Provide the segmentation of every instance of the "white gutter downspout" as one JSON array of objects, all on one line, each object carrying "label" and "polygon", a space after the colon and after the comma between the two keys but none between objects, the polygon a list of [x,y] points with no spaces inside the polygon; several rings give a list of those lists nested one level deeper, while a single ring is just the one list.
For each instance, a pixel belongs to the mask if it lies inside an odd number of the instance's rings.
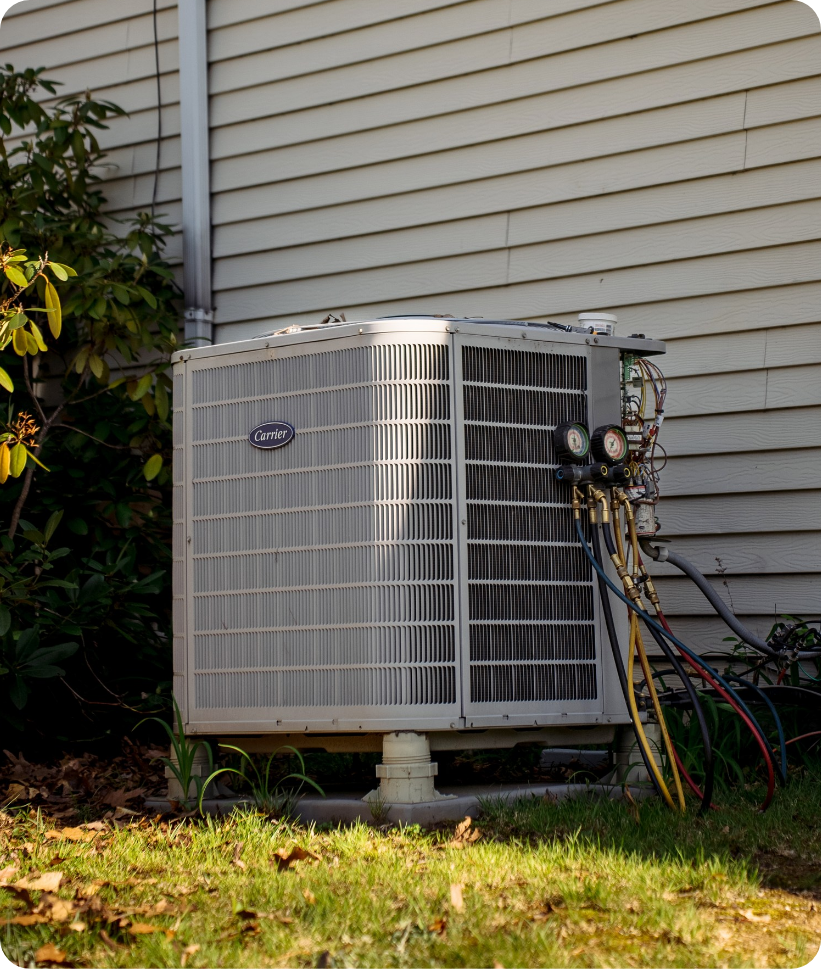
[{"label": "white gutter downspout", "polygon": [[213,317],[211,275],[210,158],[208,108],[208,76],[206,0],[178,0],[182,184],[183,271],[185,306],[185,341],[188,346],[201,346],[213,343]]}]

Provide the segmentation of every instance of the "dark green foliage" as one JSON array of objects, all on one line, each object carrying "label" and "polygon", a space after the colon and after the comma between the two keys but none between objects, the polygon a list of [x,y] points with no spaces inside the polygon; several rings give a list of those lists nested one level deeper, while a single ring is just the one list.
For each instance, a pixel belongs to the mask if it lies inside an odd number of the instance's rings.
[{"label": "dark green foliage", "polygon": [[108,118],[125,113],[115,105],[84,96],[44,106],[33,98],[39,92],[56,93],[55,82],[44,80],[41,70],[16,71],[8,64],[0,72],[0,242],[72,266],[78,275],[60,283],[64,330],[32,371],[29,359],[3,353],[3,364],[15,383],[6,420],[26,410],[39,426],[36,455],[50,471],[38,469],[30,459],[23,475],[0,488],[0,624],[7,623],[0,647],[0,717],[26,733],[27,748],[38,739],[68,741],[120,736],[144,713],[159,709],[170,688],[170,378],[167,360],[176,346],[179,289],[162,254],[170,228],[144,213],[123,224],[104,217],[105,198],[98,173],[104,158],[95,137]]}]

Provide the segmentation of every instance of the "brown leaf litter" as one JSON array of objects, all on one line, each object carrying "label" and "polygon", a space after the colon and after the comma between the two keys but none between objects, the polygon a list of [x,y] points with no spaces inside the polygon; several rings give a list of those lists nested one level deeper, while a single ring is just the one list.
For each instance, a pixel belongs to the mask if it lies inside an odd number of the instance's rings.
[{"label": "brown leaf litter", "polygon": [[451,848],[462,849],[475,843],[481,836],[480,829],[472,827],[473,821],[470,816],[466,816],[463,821],[457,825],[452,839],[448,842],[439,844],[435,846],[435,850],[442,850],[449,847]]},{"label": "brown leaf litter", "polygon": [[84,804],[100,816],[118,817],[115,813],[141,807],[143,797],[161,793],[166,789],[162,763],[157,759],[165,753],[125,738],[120,756],[104,759],[88,752],[78,755],[63,755],[58,761],[47,763],[31,763],[23,755],[5,751],[5,762],[0,758],[0,807],[25,804],[43,808],[51,819],[66,821],[81,821],[77,808]]},{"label": "brown leaf litter", "polygon": [[319,856],[312,852],[295,845],[289,850],[282,848],[276,850],[271,863],[276,865],[278,871],[286,871],[293,863],[307,859],[315,860],[319,861]]}]

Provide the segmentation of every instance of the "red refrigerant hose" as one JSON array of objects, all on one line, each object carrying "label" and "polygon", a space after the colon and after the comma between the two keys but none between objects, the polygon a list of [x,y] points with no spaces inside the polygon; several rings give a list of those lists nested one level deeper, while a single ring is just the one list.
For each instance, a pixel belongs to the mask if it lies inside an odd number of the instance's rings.
[{"label": "red refrigerant hose", "polygon": [[[775,789],[775,776],[771,753],[748,717],[735,701],[710,675],[703,667],[685,653],[679,650],[681,654],[701,678],[707,682],[726,700],[752,733],[762,753],[768,773],[768,785],[765,800],[760,809],[762,812],[767,809],[773,798]],[[663,613],[659,610],[657,614],[659,621],[666,631],[673,635],[672,631]],[[685,770],[683,774],[688,784],[698,796],[702,796]],[[681,763],[677,755],[677,762]]]}]

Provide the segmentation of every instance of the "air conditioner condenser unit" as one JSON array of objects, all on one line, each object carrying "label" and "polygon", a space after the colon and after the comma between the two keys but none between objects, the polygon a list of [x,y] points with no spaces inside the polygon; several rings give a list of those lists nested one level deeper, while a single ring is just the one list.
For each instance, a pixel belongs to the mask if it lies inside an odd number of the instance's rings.
[{"label": "air conditioner condenser unit", "polygon": [[562,744],[570,727],[592,731],[579,737],[611,736],[614,726],[630,722],[605,637],[594,575],[576,538],[568,490],[557,481],[552,429],[563,422],[578,421],[590,427],[621,423],[620,359],[664,352],[663,343],[518,323],[422,318],[400,318],[320,327],[179,352],[174,358],[174,681],[187,732],[339,750],[362,749],[363,738],[404,731],[426,733],[434,748],[516,743],[523,731]]}]

